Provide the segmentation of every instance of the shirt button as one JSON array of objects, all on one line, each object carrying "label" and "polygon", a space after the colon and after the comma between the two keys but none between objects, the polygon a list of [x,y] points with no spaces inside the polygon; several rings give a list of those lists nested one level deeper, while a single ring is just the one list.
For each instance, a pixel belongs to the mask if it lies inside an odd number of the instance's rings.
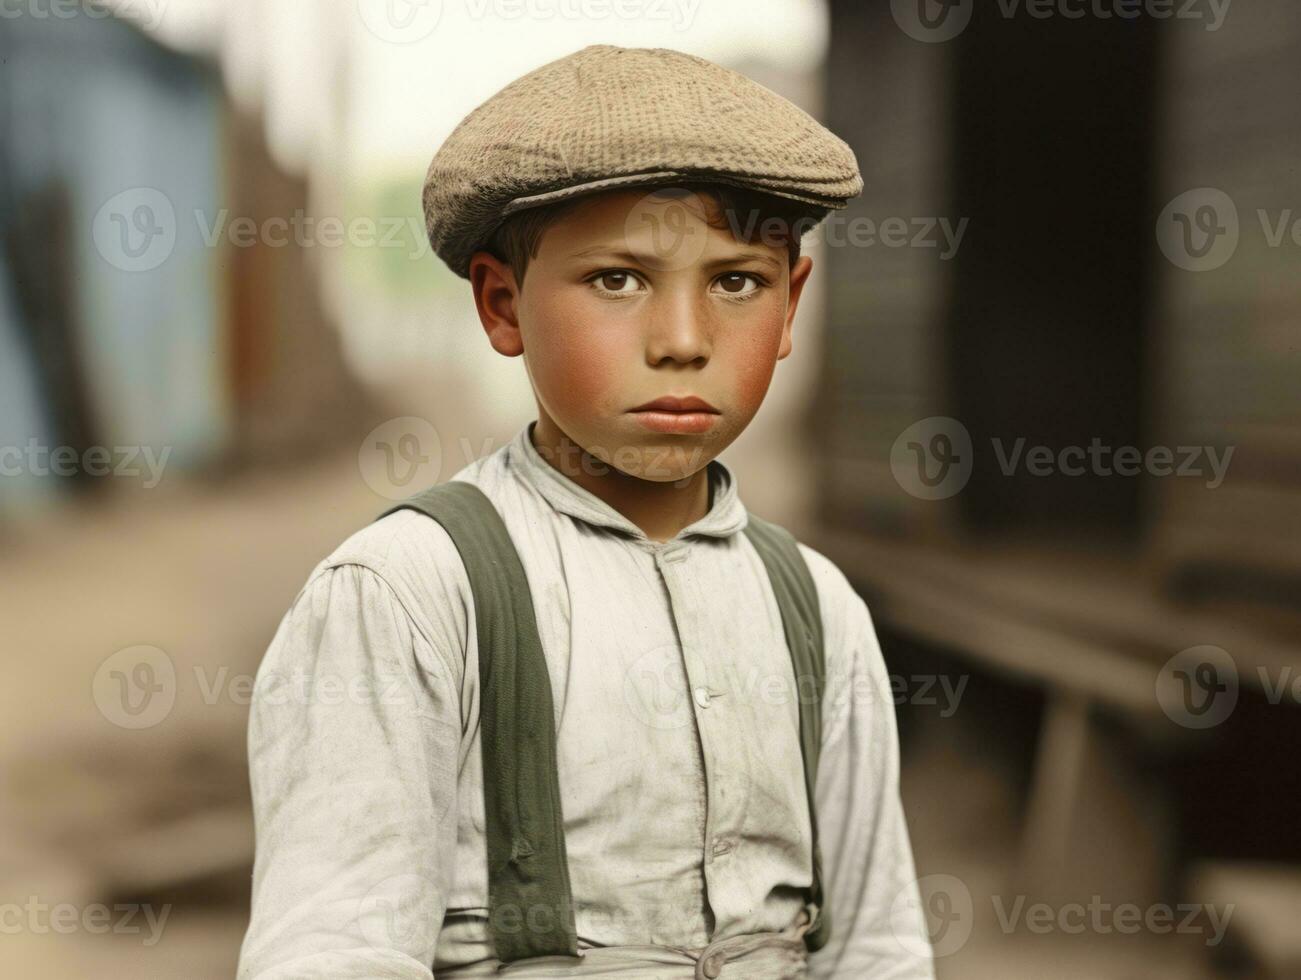
[{"label": "shirt button", "polygon": [[721,952],[714,952],[705,958],[702,964],[702,972],[704,976],[713,980],[721,975],[726,958],[725,954]]},{"label": "shirt button", "polygon": [[718,839],[713,846],[712,851],[715,856],[721,856],[730,853],[733,848],[733,841],[726,839]]},{"label": "shirt button", "polygon": [[706,687],[700,686],[694,689],[694,697],[697,704],[702,708],[709,708],[711,701],[711,696],[709,691]]}]

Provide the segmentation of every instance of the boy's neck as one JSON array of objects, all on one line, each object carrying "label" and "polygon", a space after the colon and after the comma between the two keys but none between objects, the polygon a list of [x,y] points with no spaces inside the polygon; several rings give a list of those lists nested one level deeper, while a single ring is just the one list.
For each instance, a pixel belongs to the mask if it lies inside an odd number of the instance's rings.
[{"label": "boy's neck", "polygon": [[673,538],[684,528],[704,517],[712,505],[712,492],[708,465],[684,481],[656,482],[631,476],[591,455],[571,440],[544,414],[530,429],[531,442],[545,461],[563,475],[613,508],[642,530],[653,541],[662,542]]}]

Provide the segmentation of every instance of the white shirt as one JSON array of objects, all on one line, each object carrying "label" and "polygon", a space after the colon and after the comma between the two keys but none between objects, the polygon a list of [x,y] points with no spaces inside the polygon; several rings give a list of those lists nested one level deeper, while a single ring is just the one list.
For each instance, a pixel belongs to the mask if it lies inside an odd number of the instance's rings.
[{"label": "white shirt", "polygon": [[[811,847],[793,668],[765,566],[742,531],[748,519],[732,471],[718,459],[710,463],[711,505],[708,513],[667,542],[655,542],[627,518],[552,467],[531,442],[531,422],[509,443],[453,476],[479,487],[499,510],[524,565],[552,686],[562,806],[579,948],[649,945],[698,948],[721,938],[783,930],[798,915],[811,874]],[[447,531],[425,515],[405,509],[363,528],[315,568],[280,625],[259,669],[250,713],[249,752],[257,841],[250,924],[240,959],[240,980],[422,978],[456,976],[455,967],[493,961],[487,926],[487,870],[479,727],[479,677],[475,609],[465,569]],[[930,956],[916,951],[924,933],[907,830],[898,793],[898,743],[889,682],[868,609],[838,568],[822,554],[800,544],[817,585],[824,626],[827,685],[816,802],[833,936],[808,962],[812,978],[932,978]]]}]

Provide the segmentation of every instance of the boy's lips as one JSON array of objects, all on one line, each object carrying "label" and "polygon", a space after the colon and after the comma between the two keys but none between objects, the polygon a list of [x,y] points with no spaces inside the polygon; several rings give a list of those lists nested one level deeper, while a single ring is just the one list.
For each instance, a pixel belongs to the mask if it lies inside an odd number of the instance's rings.
[{"label": "boy's lips", "polygon": [[696,396],[663,396],[630,411],[643,426],[658,432],[675,433],[703,433],[711,428],[720,414],[711,404]]},{"label": "boy's lips", "polygon": [[704,412],[717,414],[718,410],[710,404],[696,395],[682,397],[670,396],[663,396],[631,410],[635,412],[646,411],[681,412]]}]

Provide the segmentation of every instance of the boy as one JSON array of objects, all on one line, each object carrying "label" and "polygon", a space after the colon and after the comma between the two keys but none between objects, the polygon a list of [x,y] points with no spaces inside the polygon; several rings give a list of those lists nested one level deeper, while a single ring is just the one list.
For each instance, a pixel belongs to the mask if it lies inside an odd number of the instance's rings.
[{"label": "boy", "polygon": [[[539,414],[508,444],[359,532],[316,568],[283,621],[261,667],[250,722],[250,761],[258,841],[251,924],[242,949],[240,978],[597,977],[768,980],[932,977],[898,786],[898,748],[888,681],[867,608],[832,562],[744,509],[733,472],[715,458],[750,423],[791,340],[791,323],[813,263],[799,254],[799,234],[862,190],[850,148],[793,105],[742,76],[681,52],[597,45],[547,65],[507,86],[464,119],[432,160],[423,197],[431,241],[441,258],[469,283],[490,345],[505,356],[524,355]],[[273,676],[306,675],[310,698],[274,697]]]}]

